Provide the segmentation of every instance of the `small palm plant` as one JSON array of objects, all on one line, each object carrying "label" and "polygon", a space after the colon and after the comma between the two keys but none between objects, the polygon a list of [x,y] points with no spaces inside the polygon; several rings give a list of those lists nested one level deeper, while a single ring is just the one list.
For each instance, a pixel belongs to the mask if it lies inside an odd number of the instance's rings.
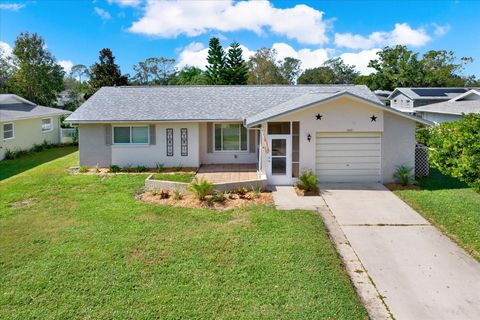
[{"label": "small palm plant", "polygon": [[213,184],[204,179],[194,179],[191,183],[189,187],[189,191],[193,193],[195,197],[201,201],[205,200],[207,195],[208,195],[212,192],[213,188]]},{"label": "small palm plant", "polygon": [[307,171],[302,173],[299,177],[299,182],[298,180],[297,186],[298,188],[304,190],[305,193],[318,193],[318,179],[316,175],[312,172],[311,171]]},{"label": "small palm plant", "polygon": [[409,184],[410,180],[411,172],[413,169],[413,168],[405,166],[406,165],[400,165],[402,166],[397,166],[395,172],[393,176],[394,178],[399,180],[403,186],[407,186]]}]

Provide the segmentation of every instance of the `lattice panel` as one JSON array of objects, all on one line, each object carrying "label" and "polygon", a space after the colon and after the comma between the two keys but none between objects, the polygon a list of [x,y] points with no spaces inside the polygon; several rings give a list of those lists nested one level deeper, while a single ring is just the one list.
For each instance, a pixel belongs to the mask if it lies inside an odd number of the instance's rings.
[{"label": "lattice panel", "polygon": [[415,148],[415,177],[419,178],[430,175],[429,174],[429,164],[428,153],[428,149],[426,146],[418,144]]}]

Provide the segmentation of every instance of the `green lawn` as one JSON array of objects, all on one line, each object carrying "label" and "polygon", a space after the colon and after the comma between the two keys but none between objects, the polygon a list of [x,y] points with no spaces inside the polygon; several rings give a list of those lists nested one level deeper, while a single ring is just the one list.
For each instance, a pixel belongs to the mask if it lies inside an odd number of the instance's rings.
[{"label": "green lawn", "polygon": [[397,195],[417,210],[432,223],[442,230],[480,261],[480,195],[458,180],[451,177],[442,175],[438,170],[432,168],[430,176],[419,180],[419,184],[423,190],[404,190],[394,191]]},{"label": "green lawn", "polygon": [[[44,164],[0,182],[0,318],[17,319],[73,318],[92,319],[214,319],[367,319],[367,314],[357,297],[318,215],[305,211],[278,211],[270,206],[257,206],[225,211],[179,208],[146,204],[133,199],[143,185],[144,175],[118,175],[108,176],[84,175],[70,176],[67,168],[77,163],[78,154],[74,153]],[[3,170],[16,167],[3,164]]]},{"label": "green lawn", "polygon": [[0,161],[0,181],[17,174],[35,167],[41,164],[64,156],[71,153],[75,152],[78,148],[75,146],[69,146],[65,147],[54,147],[51,149],[39,152],[32,153],[26,156],[13,160],[6,160]]},{"label": "green lawn", "polygon": [[195,173],[160,173],[152,175],[152,179],[158,180],[169,181],[177,182],[190,183],[193,179],[195,175]]}]

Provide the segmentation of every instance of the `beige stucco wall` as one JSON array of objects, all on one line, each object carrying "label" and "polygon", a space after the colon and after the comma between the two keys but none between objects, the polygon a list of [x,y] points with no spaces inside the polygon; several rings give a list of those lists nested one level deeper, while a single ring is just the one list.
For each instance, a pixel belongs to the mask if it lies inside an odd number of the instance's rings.
[{"label": "beige stucco wall", "polygon": [[80,124],[78,128],[79,130],[79,161],[81,166],[93,166],[108,167],[111,163],[112,156],[111,153],[111,146],[106,144],[106,125],[102,124]]},{"label": "beige stucco wall", "polygon": [[[80,165],[106,167],[112,164],[123,166],[136,166],[141,165],[149,167],[155,167],[156,163],[160,163],[167,167],[181,166],[188,167],[199,167],[199,147],[198,143],[199,129],[198,123],[157,123],[155,126],[155,145],[108,145],[106,139],[106,131],[107,129],[105,124],[83,124],[79,125],[79,133]],[[174,136],[174,156],[167,156],[166,151],[166,128],[173,128]],[[181,156],[180,128],[188,128],[188,156]],[[129,125],[128,123],[122,123],[122,125]],[[132,123],[131,125],[138,125],[138,123]]]},{"label": "beige stucco wall", "polygon": [[[285,116],[270,120],[274,122],[279,121],[300,121],[300,171],[310,170],[315,172],[315,132],[379,132],[383,131],[383,111],[371,106],[363,101],[349,97],[343,97],[336,100],[319,104]],[[319,112],[322,116],[322,120],[316,120],[315,116]],[[373,114],[377,116],[376,122],[372,122],[370,118]],[[309,133],[312,137],[310,142],[306,139]],[[266,127],[264,131],[266,134]]]},{"label": "beige stucco wall", "polygon": [[382,182],[386,183],[394,181],[393,175],[397,166],[405,165],[414,169],[415,161],[415,146],[416,142],[415,135],[415,129],[416,125],[415,121],[407,119],[391,113],[385,112],[384,115],[384,131],[382,137]]},{"label": "beige stucco wall", "polygon": [[11,122],[0,122],[0,159],[4,158],[6,150],[24,150],[32,148],[34,144],[40,144],[46,141],[50,143],[56,144],[60,142],[60,123],[59,116],[45,117],[46,118],[52,118],[52,126],[53,130],[49,132],[42,132],[42,118],[37,118],[13,121],[15,130],[15,138],[4,140],[3,137],[3,124]]},{"label": "beige stucco wall", "polygon": [[207,123],[200,123],[200,139],[199,143],[200,153],[200,162],[204,164],[243,163],[257,163],[258,159],[257,153],[253,153],[248,150],[246,151],[224,152],[216,152],[214,151],[210,153],[207,152]]}]

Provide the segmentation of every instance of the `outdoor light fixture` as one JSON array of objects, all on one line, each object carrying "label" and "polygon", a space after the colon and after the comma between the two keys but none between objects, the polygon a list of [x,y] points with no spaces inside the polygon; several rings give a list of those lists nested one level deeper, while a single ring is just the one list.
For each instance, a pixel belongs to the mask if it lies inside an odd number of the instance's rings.
[{"label": "outdoor light fixture", "polygon": [[307,138],[308,142],[310,142],[312,137],[311,134],[308,134]]}]

